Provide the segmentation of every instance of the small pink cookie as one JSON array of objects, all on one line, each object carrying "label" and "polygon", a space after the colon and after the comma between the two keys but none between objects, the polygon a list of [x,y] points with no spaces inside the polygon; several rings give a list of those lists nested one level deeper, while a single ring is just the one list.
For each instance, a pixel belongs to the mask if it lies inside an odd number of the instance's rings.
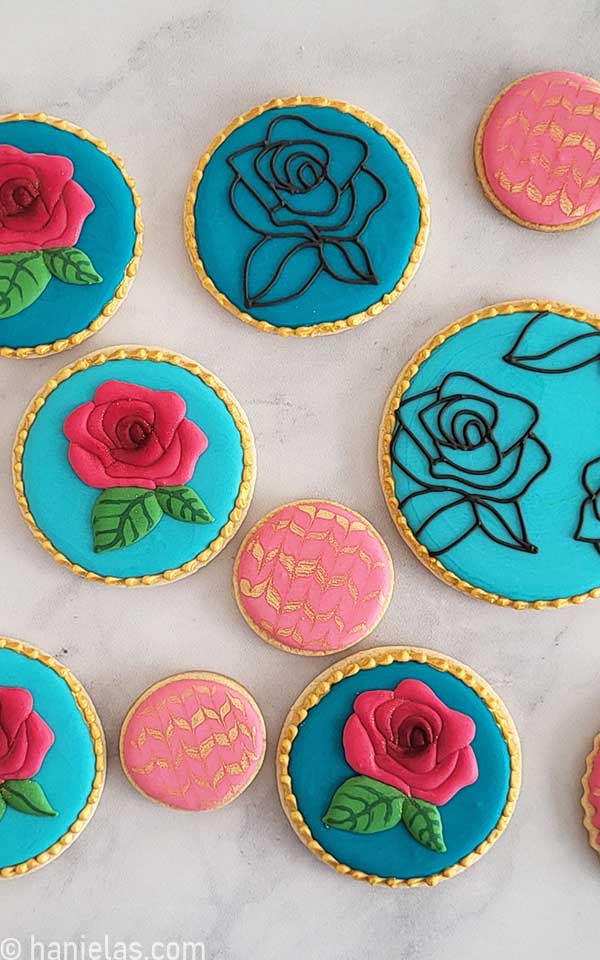
[{"label": "small pink cookie", "polygon": [[592,750],[587,758],[585,774],[582,779],[583,790],[582,805],[585,812],[584,819],[584,824],[588,832],[590,845],[600,854],[600,732],[595,738]]},{"label": "small pink cookie", "polygon": [[241,612],[248,624],[262,639],[289,652],[308,655],[319,655],[337,653],[362,640],[376,627],[386,610],[392,594],[394,575],[390,554],[380,535],[365,518],[344,506],[325,500],[303,500],[281,506],[260,520],[244,539],[237,556],[234,571],[234,592]]},{"label": "small pink cookie", "polygon": [[150,687],[134,703],[123,722],[120,739],[120,753],[123,770],[133,786],[150,799],[173,808],[189,811],[203,811],[226,805],[247,788],[260,770],[266,750],[266,731],[263,717],[254,699],[244,687],[229,678],[211,672],[191,672],[170,677]]},{"label": "small pink cookie", "polygon": [[504,89],[484,114],[475,140],[475,160],[478,175],[487,197],[501,212],[522,225],[543,230],[562,230],[580,226],[600,215],[600,83],[576,73],[551,71],[524,77]]}]

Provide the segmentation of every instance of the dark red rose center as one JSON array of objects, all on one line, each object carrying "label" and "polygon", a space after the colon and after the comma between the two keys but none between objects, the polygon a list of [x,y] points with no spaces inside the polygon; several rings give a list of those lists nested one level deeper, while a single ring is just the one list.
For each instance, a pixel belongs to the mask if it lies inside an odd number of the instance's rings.
[{"label": "dark red rose center", "polygon": [[400,748],[412,752],[421,752],[427,749],[436,739],[433,729],[427,721],[421,718],[409,717],[402,721],[396,733],[397,743]]},{"label": "dark red rose center", "polygon": [[137,449],[144,446],[152,434],[153,430],[152,425],[140,417],[124,417],[117,426],[116,432],[119,442],[123,449]]},{"label": "dark red rose center", "polygon": [[15,178],[4,183],[0,189],[0,211],[7,216],[14,216],[27,210],[36,200],[39,196],[39,190],[37,185],[33,181],[23,178]]}]

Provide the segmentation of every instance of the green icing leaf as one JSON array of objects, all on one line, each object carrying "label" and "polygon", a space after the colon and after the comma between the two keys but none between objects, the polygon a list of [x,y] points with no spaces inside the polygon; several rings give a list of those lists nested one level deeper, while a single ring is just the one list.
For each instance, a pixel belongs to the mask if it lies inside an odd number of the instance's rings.
[{"label": "green icing leaf", "polygon": [[412,797],[406,798],[402,812],[402,819],[409,832],[417,842],[435,852],[445,852],[446,848],[443,836],[442,823],[440,813],[436,806],[424,800]]},{"label": "green icing leaf", "polygon": [[399,824],[402,818],[403,805],[407,800],[406,795],[397,789],[366,776],[356,776],[347,780],[336,790],[323,820],[325,826],[360,834],[370,834],[390,829]]},{"label": "green icing leaf", "polygon": [[90,259],[86,253],[74,247],[45,250],[43,254],[48,270],[58,279],[67,284],[84,285],[101,283],[103,278],[96,272]]},{"label": "green icing leaf", "polygon": [[43,292],[52,276],[40,251],[0,255],[0,319],[5,319],[11,317],[29,307]]},{"label": "green icing leaf", "polygon": [[0,794],[0,819],[1,821],[7,809],[7,805],[6,802],[2,796],[1,792]]},{"label": "green icing leaf", "polygon": [[95,552],[100,553],[129,546],[137,542],[151,532],[163,515],[155,491],[137,487],[115,487],[103,491],[94,504],[92,519]]},{"label": "green icing leaf", "polygon": [[156,495],[159,503],[163,511],[174,519],[185,522],[204,524],[213,522],[214,518],[210,513],[202,500],[192,488],[184,485],[168,486],[157,488]]},{"label": "green icing leaf", "polygon": [[0,784],[0,794],[4,803],[4,811],[7,805],[18,811],[29,815],[54,817],[58,815],[56,810],[51,806],[41,786],[35,780],[9,780]]}]

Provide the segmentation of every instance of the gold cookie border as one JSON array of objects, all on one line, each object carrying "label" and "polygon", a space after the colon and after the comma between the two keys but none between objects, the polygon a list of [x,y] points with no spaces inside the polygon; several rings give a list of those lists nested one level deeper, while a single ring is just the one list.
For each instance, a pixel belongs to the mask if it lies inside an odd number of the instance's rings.
[{"label": "gold cookie border", "polygon": [[[184,208],[184,237],[190,260],[203,286],[221,306],[240,320],[260,330],[282,336],[309,337],[334,334],[358,326],[380,313],[402,293],[415,274],[422,260],[429,231],[430,217],[430,205],[424,178],[416,159],[402,138],[377,117],[365,110],[344,101],[298,95],[285,98],[275,98],[250,110],[234,119],[214,138],[200,158],[192,174],[186,194]],[[398,154],[406,166],[417,191],[420,211],[419,229],[407,264],[402,275],[390,292],[363,311],[340,320],[296,327],[277,326],[267,321],[258,320],[234,305],[216,286],[208,274],[200,257],[196,239],[195,204],[198,187],[205,169],[214,153],[233,132],[251,120],[274,108],[287,108],[297,106],[330,107],[353,116],[383,136]]]},{"label": "gold cookie border", "polygon": [[[366,882],[374,886],[401,887],[435,886],[443,880],[451,878],[469,867],[489,850],[506,828],[516,805],[521,785],[521,751],[519,737],[512,717],[502,700],[485,680],[464,664],[450,657],[430,649],[404,646],[374,647],[354,654],[330,666],[313,680],[294,703],[284,723],[278,745],[276,761],[276,773],[281,804],[295,833],[314,855],[341,874]],[[406,879],[383,877],[357,870],[339,861],[325,850],[313,836],[299,809],[288,770],[293,742],[310,709],[317,705],[330,691],[333,685],[364,670],[369,670],[382,665],[387,666],[395,662],[414,662],[426,664],[441,672],[450,673],[471,688],[486,705],[502,734],[509,752],[511,772],[506,802],[495,826],[485,839],[469,854],[441,872],[429,876]]]},{"label": "gold cookie border", "polygon": [[600,829],[593,824],[593,818],[597,815],[598,809],[591,803],[591,793],[589,785],[589,777],[592,772],[595,762],[600,751],[600,732],[594,738],[592,749],[586,758],[585,772],[582,778],[581,782],[583,789],[583,794],[581,798],[581,804],[584,811],[584,815],[583,822],[588,834],[589,844],[596,852],[600,853]]},{"label": "gold cookie border", "polygon": [[[195,361],[181,354],[160,348],[134,345],[122,346],[97,350],[64,367],[42,387],[28,406],[18,428],[13,450],[13,482],[18,505],[33,535],[53,557],[55,561],[88,580],[126,587],[149,586],[167,583],[191,574],[212,560],[236,534],[244,519],[251,502],[256,478],[256,454],[253,435],[247,416],[235,397],[219,378]],[[193,374],[209,387],[227,407],[239,432],[243,458],[242,475],[235,503],[226,522],[213,540],[197,555],[177,568],[165,570],[159,573],[127,578],[113,577],[98,574],[72,562],[60,552],[38,526],[30,510],[23,480],[23,454],[29,431],[38,413],[51,393],[73,375],[106,362],[127,359],[169,363]]]},{"label": "gold cookie border", "polygon": [[13,639],[0,636],[0,649],[9,649],[32,660],[38,661],[51,669],[66,682],[86,723],[92,740],[96,761],[94,780],[85,805],[74,822],[60,839],[38,855],[16,865],[0,868],[0,880],[22,876],[48,864],[64,852],[86,827],[95,812],[101,797],[106,777],[106,743],[100,718],[88,694],[69,669],[50,655],[34,647]]},{"label": "gold cookie border", "polygon": [[[130,707],[121,725],[119,737],[119,754],[122,771],[132,787],[141,795],[155,804],[183,813],[207,813],[227,806],[235,801],[248,789],[260,772],[264,763],[267,747],[267,732],[264,716],[255,698],[246,687],[239,682],[226,675],[211,671],[188,671],[169,676],[154,683],[141,693]],[[123,749],[126,730],[135,712],[152,693],[171,683],[180,680],[202,680],[218,682],[243,696],[254,709],[259,720],[263,738],[263,745],[258,765],[250,778],[238,792],[228,800],[205,809],[187,809],[160,800],[145,792],[140,785],[133,780],[126,765]]]},{"label": "gold cookie border", "polygon": [[141,199],[136,187],[135,181],[127,172],[123,160],[109,149],[106,142],[95,137],[85,129],[65,120],[41,113],[16,113],[0,116],[0,123],[20,121],[31,121],[43,123],[65,131],[91,143],[114,162],[130,190],[134,205],[134,220],[135,238],[132,256],[125,268],[122,279],[119,283],[112,298],[105,304],[100,313],[87,327],[67,337],[45,344],[39,344],[35,346],[14,348],[0,345],[0,357],[33,358],[58,353],[78,345],[100,330],[115,313],[125,298],[136,275],[143,249],[143,223],[141,215]]},{"label": "gold cookie border", "polygon": [[[233,594],[242,617],[253,632],[268,644],[287,653],[307,657],[334,656],[342,654],[367,638],[378,626],[388,610],[393,594],[395,582],[395,573],[392,556],[382,536],[369,520],[352,508],[331,499],[314,498],[302,498],[284,503],[270,511],[259,519],[246,534],[236,554],[232,577]],[[286,508],[305,504],[324,504],[350,512],[365,525],[367,529],[381,545],[388,561],[391,572],[391,578],[389,592],[377,620],[363,635],[339,650],[309,650],[292,648],[273,638],[253,621],[243,607],[238,584],[238,570],[240,561],[248,542],[258,529],[278,513]]]},{"label": "gold cookie border", "polygon": [[[552,233],[562,232],[580,228],[600,217],[600,209],[578,220],[556,225],[540,224],[522,218],[511,210],[494,192],[487,176],[483,156],[483,142],[488,121],[493,111],[501,99],[515,86],[529,79],[551,73],[564,71],[551,71],[545,70],[527,74],[513,81],[503,88],[485,110],[480,121],[474,140],[473,153],[476,175],[486,197],[498,211],[511,220],[523,227],[543,232]],[[599,82],[593,78],[582,74],[577,74],[598,87]]]},{"label": "gold cookie border", "polygon": [[524,311],[538,312],[546,310],[561,314],[568,318],[588,323],[600,330],[600,316],[558,301],[516,300],[495,304],[474,312],[447,326],[431,338],[417,351],[398,377],[386,401],[379,432],[378,453],[380,482],[390,515],[399,532],[413,553],[431,572],[448,585],[474,598],[502,607],[510,607],[516,610],[532,609],[536,610],[561,608],[569,604],[580,604],[590,598],[600,598],[600,585],[584,593],[565,597],[533,601],[517,600],[493,593],[464,580],[444,566],[440,560],[431,556],[427,550],[415,537],[400,509],[399,503],[396,497],[391,465],[390,445],[395,423],[395,414],[403,395],[408,389],[412,379],[434,350],[455,334],[483,319]]}]

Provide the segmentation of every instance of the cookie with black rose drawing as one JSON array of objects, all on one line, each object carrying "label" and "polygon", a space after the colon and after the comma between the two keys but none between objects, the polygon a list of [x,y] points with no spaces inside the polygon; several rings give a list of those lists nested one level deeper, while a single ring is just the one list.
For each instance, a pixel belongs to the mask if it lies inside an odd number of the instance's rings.
[{"label": "cookie with black rose drawing", "polygon": [[234,119],[210,144],[193,172],[185,203],[185,237],[191,260],[205,288],[232,314],[261,330],[299,336],[334,333],[357,326],[392,303],[411,280],[423,256],[429,223],[429,205],[423,177],[412,153],[398,134],[364,109],[325,98],[298,96],[273,100]]}]

